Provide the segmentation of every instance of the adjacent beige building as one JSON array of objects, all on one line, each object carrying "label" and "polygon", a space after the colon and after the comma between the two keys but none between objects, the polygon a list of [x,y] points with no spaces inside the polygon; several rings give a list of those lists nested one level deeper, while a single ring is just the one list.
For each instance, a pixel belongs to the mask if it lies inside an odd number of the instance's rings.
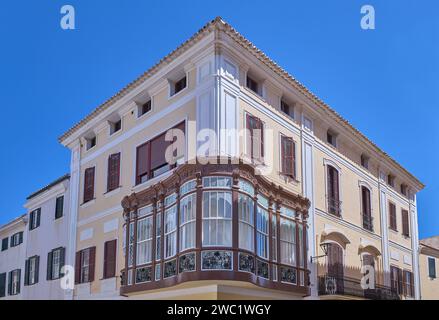
[{"label": "adjacent beige building", "polygon": [[437,278],[437,273],[439,270],[438,266],[439,262],[439,236],[436,236],[420,240],[419,261],[420,279],[421,295],[421,299],[428,300],[439,300],[439,281]]},{"label": "adjacent beige building", "polygon": [[[301,299],[305,298],[358,299],[420,299],[416,194],[425,187],[421,182],[224,21],[218,17],[205,26],[187,41],[61,136],[59,141],[71,150],[70,195],[70,214],[76,222],[75,299]],[[364,289],[359,282],[367,269],[362,266],[373,266],[375,278],[369,281],[370,287]],[[166,154],[167,147],[179,144],[178,148]]]}]

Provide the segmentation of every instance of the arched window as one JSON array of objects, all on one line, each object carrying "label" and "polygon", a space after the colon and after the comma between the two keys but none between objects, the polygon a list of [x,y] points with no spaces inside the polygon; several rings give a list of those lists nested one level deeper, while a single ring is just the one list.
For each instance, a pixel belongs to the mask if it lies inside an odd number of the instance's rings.
[{"label": "arched window", "polygon": [[330,165],[327,165],[327,192],[328,208],[328,212],[339,217],[341,213],[341,207],[339,187],[339,173],[337,169]]}]

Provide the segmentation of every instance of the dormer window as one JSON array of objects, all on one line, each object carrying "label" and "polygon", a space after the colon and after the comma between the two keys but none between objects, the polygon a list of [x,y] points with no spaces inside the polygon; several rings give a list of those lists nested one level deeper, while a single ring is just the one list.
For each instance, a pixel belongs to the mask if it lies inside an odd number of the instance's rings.
[{"label": "dormer window", "polygon": [[393,175],[389,174],[388,173],[387,180],[387,184],[392,187],[394,187],[394,185],[395,177]]},{"label": "dormer window", "polygon": [[402,184],[400,185],[401,193],[402,194],[406,196],[409,194],[407,194],[408,186],[404,184]]},{"label": "dormer window", "polygon": [[186,76],[185,76],[174,82],[171,82],[171,90],[170,95],[172,96],[178,93],[187,87],[187,80]]},{"label": "dormer window", "polygon": [[259,86],[258,82],[249,76],[247,76],[247,81],[246,85],[249,89],[258,94],[259,94]]},{"label": "dormer window", "polygon": [[121,124],[122,126],[121,119],[120,119],[113,122],[109,122],[110,126],[110,135],[111,135],[121,130]]},{"label": "dormer window", "polygon": [[336,147],[337,145],[337,141],[336,141],[337,136],[336,135],[333,131],[329,130],[327,132],[327,142],[333,146]]},{"label": "dormer window", "polygon": [[151,111],[152,109],[152,102],[150,98],[149,100],[144,103],[138,107],[138,117],[140,117],[145,114]]},{"label": "dormer window", "polygon": [[94,134],[93,136],[87,137],[85,138],[86,142],[86,150],[90,150],[92,148],[96,146],[96,137]]},{"label": "dormer window", "polygon": [[361,156],[361,166],[362,166],[367,169],[369,169],[369,157],[367,155],[363,154]]},{"label": "dormer window", "polygon": [[281,111],[290,117],[294,119],[294,107],[283,100],[281,100]]}]

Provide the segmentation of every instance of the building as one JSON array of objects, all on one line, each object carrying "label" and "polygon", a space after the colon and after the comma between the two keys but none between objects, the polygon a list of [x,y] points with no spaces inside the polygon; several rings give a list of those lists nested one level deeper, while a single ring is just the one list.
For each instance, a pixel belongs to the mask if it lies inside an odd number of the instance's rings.
[{"label": "building", "polygon": [[439,300],[439,281],[437,278],[437,274],[439,259],[439,236],[436,236],[420,240],[419,261],[419,274],[420,278],[421,294],[421,299],[428,300]]},{"label": "building", "polygon": [[[23,262],[24,268],[24,285],[22,298],[28,300],[44,299],[47,300],[55,300],[72,299],[72,290],[64,290],[61,286],[61,279],[64,272],[63,268],[65,264],[69,265],[74,265],[74,244],[69,239],[76,240],[76,234],[74,229],[72,234],[70,228],[72,223],[68,208],[70,203],[69,184],[69,175],[65,175],[30,195],[27,199],[25,205],[27,212],[28,227],[26,231],[27,235],[27,240],[24,245],[26,249],[26,258]],[[75,221],[72,222],[76,225]]]},{"label": "building", "polygon": [[23,295],[24,266],[24,262],[26,255],[26,248],[24,243],[26,242],[26,236],[25,232],[27,221],[26,215],[23,215],[0,227],[1,250],[0,253],[0,299],[15,300],[21,299]]},{"label": "building", "polygon": [[[61,136],[59,141],[71,150],[71,188],[70,215],[77,218],[75,299],[117,298],[140,299],[180,298],[191,299],[202,298],[223,299],[230,298],[289,299],[316,298],[347,299],[353,298],[398,299],[419,299],[418,238],[416,195],[424,186],[416,178],[225,22],[219,17],[205,26],[187,41]],[[375,285],[365,289],[360,286],[363,266],[373,267]]]}]

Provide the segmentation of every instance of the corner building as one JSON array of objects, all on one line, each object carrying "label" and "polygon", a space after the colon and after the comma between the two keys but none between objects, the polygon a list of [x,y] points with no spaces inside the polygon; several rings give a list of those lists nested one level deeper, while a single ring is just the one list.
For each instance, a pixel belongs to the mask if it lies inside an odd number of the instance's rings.
[{"label": "corner building", "polygon": [[[413,299],[419,297],[418,245],[416,195],[424,185],[224,21],[218,17],[206,25],[187,41],[61,136],[59,141],[71,150],[70,215],[76,218],[75,299],[304,299]],[[168,131],[178,139],[178,132],[184,132],[184,147],[172,152],[172,164],[166,160],[166,150],[174,140],[165,139]],[[376,270],[373,288],[364,290],[360,285],[361,269],[365,264]],[[211,152],[196,159],[197,152],[207,142]]]}]

